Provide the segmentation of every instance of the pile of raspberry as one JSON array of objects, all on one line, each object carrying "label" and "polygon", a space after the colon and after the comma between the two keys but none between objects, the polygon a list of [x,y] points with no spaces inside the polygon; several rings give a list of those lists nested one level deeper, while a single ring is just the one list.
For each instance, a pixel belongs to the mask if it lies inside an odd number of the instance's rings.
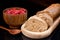
[{"label": "pile of raspberry", "polygon": [[15,15],[19,14],[23,14],[27,12],[26,11],[24,8],[11,8],[5,11],[7,12],[5,13]]}]

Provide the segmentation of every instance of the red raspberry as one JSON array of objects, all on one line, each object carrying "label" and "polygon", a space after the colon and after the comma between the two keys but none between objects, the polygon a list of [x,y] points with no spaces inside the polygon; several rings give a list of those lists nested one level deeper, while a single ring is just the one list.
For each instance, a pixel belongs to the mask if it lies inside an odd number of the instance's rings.
[{"label": "red raspberry", "polygon": [[20,11],[19,10],[20,14],[24,14],[25,12],[21,10]]},{"label": "red raspberry", "polygon": [[6,12],[9,14],[17,15],[18,14],[23,14],[27,11],[25,9],[21,8],[20,9],[14,8],[10,8],[12,9],[8,9]]}]

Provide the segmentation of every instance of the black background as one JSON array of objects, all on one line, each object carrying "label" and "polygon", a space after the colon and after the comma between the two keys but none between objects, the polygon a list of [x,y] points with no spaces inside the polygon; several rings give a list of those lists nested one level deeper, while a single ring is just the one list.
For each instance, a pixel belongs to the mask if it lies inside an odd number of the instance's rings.
[{"label": "black background", "polygon": [[[26,1],[22,0],[0,0],[0,25],[5,27],[8,28],[10,28],[8,26],[3,19],[3,10],[10,7],[22,7],[28,10],[28,18],[33,15],[37,13],[35,12],[42,10],[48,6],[46,6],[40,5],[32,2],[30,1],[24,0]],[[15,35],[14,35],[8,34],[10,33],[2,29],[0,29],[0,40],[60,40],[60,24],[59,24],[52,34],[48,37],[43,39],[33,39],[25,37],[22,33]]]}]

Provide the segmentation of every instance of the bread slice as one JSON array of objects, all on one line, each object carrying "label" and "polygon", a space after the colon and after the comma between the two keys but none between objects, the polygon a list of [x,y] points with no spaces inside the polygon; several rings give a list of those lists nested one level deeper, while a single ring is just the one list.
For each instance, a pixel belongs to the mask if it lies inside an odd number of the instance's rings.
[{"label": "bread slice", "polygon": [[51,26],[53,23],[53,18],[48,14],[47,13],[49,12],[45,12],[41,11],[43,12],[39,12],[35,15],[38,17],[46,21],[49,26]]},{"label": "bread slice", "polygon": [[31,17],[25,22],[25,29],[29,30],[30,31],[36,32],[40,32],[44,31],[48,29],[48,25],[44,20],[40,18],[35,15]]}]

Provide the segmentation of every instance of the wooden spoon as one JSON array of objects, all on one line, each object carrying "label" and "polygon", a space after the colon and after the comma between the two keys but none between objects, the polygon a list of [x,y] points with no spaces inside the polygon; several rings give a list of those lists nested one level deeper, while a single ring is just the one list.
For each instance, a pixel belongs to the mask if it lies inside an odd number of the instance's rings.
[{"label": "wooden spoon", "polygon": [[10,34],[15,35],[21,32],[21,30],[17,29],[8,29],[2,26],[0,26],[0,28],[5,30],[9,32]]}]

